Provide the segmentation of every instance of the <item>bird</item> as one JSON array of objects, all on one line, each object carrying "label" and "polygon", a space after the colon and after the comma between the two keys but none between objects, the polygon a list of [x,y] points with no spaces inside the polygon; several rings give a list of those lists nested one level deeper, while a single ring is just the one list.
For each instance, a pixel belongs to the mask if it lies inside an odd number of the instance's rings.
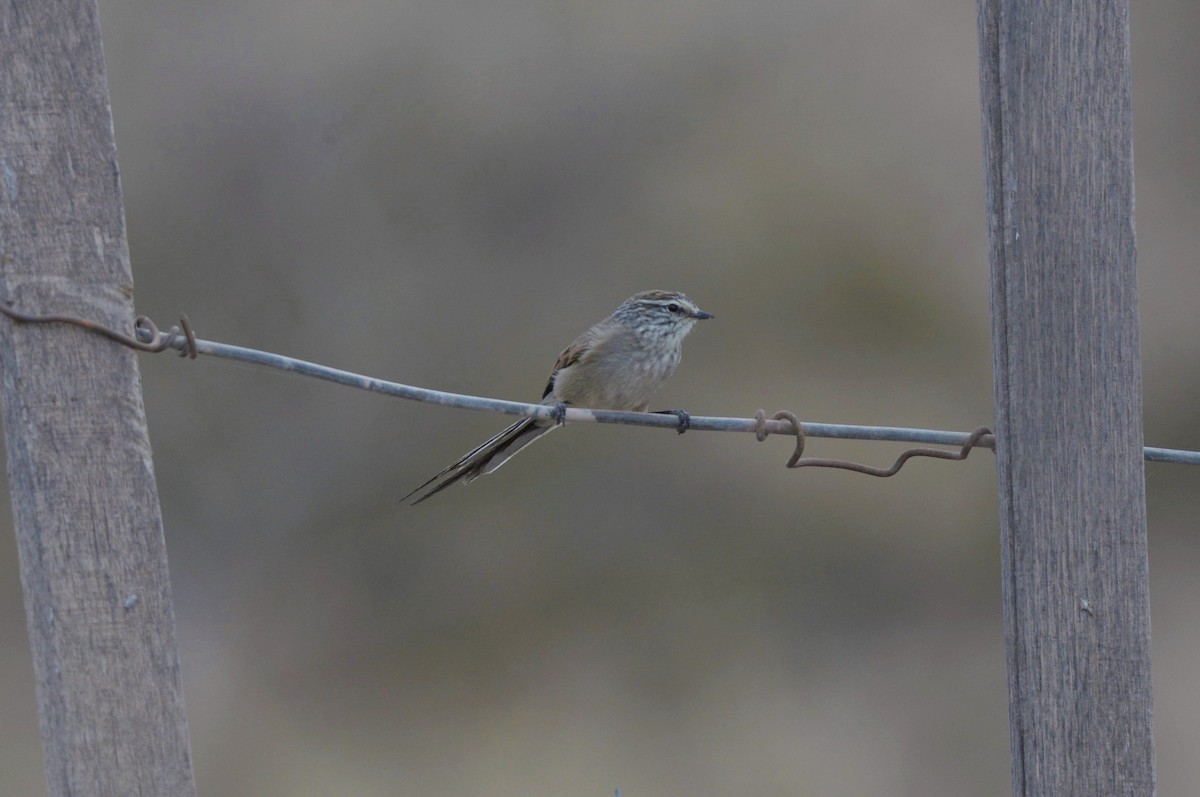
[{"label": "bird", "polygon": [[[631,296],[606,318],[590,327],[560,354],[550,374],[540,404],[557,407],[558,421],[522,418],[478,446],[399,500],[404,501],[421,492],[412,505],[423,502],[455,483],[470,483],[480,476],[496,470],[531,443],[559,427],[567,406],[595,409],[646,412],[652,396],[680,364],[682,343],[697,321],[714,318],[679,291],[648,290]],[[689,416],[681,410],[663,410],[678,417],[680,434],[687,430]]]}]

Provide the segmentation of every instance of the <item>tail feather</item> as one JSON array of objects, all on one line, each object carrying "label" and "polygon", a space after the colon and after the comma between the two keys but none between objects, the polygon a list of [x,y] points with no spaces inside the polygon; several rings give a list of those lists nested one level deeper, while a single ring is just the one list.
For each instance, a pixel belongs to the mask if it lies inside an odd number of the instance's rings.
[{"label": "tail feather", "polygon": [[494,471],[538,438],[555,429],[558,425],[546,425],[531,418],[524,418],[511,425],[480,445],[399,500],[406,501],[414,495],[423,492],[411,505],[416,505],[457,482],[469,483],[484,474]]}]

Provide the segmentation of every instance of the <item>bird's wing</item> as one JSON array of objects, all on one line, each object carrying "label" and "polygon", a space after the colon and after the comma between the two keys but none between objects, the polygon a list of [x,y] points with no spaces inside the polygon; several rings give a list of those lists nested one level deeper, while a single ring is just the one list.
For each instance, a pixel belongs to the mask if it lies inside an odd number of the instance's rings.
[{"label": "bird's wing", "polygon": [[585,332],[571,344],[561,352],[553,368],[541,398],[545,400],[553,391],[556,377],[559,372],[589,358],[606,337],[607,330],[601,328],[601,325],[597,325]]}]

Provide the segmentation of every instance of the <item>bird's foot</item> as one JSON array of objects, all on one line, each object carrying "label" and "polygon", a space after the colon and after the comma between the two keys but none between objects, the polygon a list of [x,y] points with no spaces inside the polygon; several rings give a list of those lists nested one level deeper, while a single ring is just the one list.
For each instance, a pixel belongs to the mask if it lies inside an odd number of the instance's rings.
[{"label": "bird's foot", "polygon": [[554,405],[553,418],[556,426],[560,426],[565,424],[565,415],[567,407],[565,403],[560,401]]},{"label": "bird's foot", "polygon": [[671,409],[667,410],[657,411],[653,414],[662,414],[675,415],[678,420],[676,431],[681,435],[690,429],[690,415],[686,411],[679,409]]}]

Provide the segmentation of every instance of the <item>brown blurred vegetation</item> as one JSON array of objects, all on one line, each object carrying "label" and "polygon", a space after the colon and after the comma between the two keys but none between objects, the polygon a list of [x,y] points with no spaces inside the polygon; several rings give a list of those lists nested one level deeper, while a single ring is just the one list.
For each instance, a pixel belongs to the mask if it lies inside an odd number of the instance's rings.
[{"label": "brown blurred vegetation", "polygon": [[[544,3],[535,0],[155,3],[115,0],[100,3],[139,308],[163,322],[186,310],[203,337],[276,351],[415,384],[513,399],[534,399],[559,348],[637,289],[681,289],[718,317],[695,332],[660,404],[718,416],[790,408],[807,420],[969,429],[993,417],[974,3],[772,2]],[[993,470],[987,453],[960,464],[914,461],[895,479],[784,470],[786,440],[572,426],[488,478],[411,510],[394,500],[506,422],[497,417],[400,402],[220,362],[141,359],[172,567],[197,779],[202,795],[612,795],[1008,795],[1008,745]],[[1200,277],[1199,6],[1188,0],[1150,0],[1133,7],[1134,98],[1147,442],[1200,449]],[[1200,647],[1196,470],[1148,467],[1160,791],[1183,794],[1200,779],[1195,679]],[[44,794],[32,678],[12,533],[0,535],[0,794]],[[885,463],[894,452],[884,446],[813,441],[812,451]]]}]

